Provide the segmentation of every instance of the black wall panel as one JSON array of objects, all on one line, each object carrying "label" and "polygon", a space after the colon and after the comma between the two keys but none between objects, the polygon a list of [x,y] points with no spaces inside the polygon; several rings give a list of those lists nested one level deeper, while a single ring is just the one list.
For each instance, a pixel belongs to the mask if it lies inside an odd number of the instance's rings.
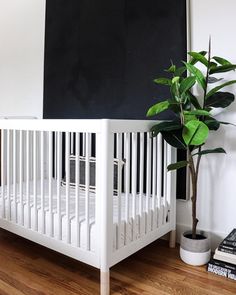
[{"label": "black wall panel", "polygon": [[44,98],[44,118],[96,118],[145,119],[146,109],[160,98],[166,98],[169,94],[168,89],[154,85],[153,80],[156,76],[164,75],[163,69],[169,67],[171,59],[175,62],[186,58],[186,13],[185,0],[167,0],[163,1],[153,0],[72,0],[47,0],[46,17],[45,65]]}]

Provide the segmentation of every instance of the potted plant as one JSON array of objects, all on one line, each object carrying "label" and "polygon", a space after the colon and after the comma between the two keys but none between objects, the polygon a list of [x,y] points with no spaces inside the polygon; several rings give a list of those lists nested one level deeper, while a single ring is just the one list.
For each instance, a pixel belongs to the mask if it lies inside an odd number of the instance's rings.
[{"label": "potted plant", "polygon": [[[167,71],[169,78],[158,78],[153,81],[157,84],[165,85],[170,88],[170,98],[160,102],[150,107],[147,113],[148,117],[156,115],[166,110],[171,110],[174,114],[173,119],[160,122],[153,126],[151,130],[152,136],[155,137],[160,132],[167,143],[176,148],[185,150],[187,154],[187,160],[171,164],[167,167],[169,171],[185,167],[189,168],[190,174],[192,193],[191,199],[192,203],[192,230],[183,234],[181,239],[180,256],[187,263],[194,265],[202,265],[208,262],[210,255],[210,245],[208,237],[197,231],[197,226],[198,222],[196,209],[198,194],[198,179],[200,164],[203,157],[208,154],[215,153],[225,153],[224,149],[220,147],[215,147],[211,149],[204,149],[204,145],[208,138],[210,132],[218,130],[221,124],[230,124],[228,123],[216,120],[213,116],[213,108],[227,108],[234,100],[234,94],[222,91],[223,88],[232,84],[236,83],[236,79],[225,82],[217,76],[219,74],[234,70],[236,69],[236,65],[221,57],[215,56],[211,57],[210,43],[209,50],[200,52],[188,52],[190,58],[188,62],[183,62],[182,68],[172,64]],[[196,83],[199,92],[199,96],[194,95],[192,90]],[[186,78],[186,72],[190,74]]]}]

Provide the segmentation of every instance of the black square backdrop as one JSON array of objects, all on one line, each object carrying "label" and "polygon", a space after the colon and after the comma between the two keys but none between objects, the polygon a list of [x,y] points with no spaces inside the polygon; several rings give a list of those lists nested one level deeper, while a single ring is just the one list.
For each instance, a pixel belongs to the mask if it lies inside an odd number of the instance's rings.
[{"label": "black square backdrop", "polygon": [[168,98],[169,92],[165,87],[158,87],[152,82],[155,77],[165,75],[162,69],[169,68],[170,60],[177,61],[186,59],[186,0],[167,0],[163,1],[151,0],[98,0],[47,0],[46,17],[45,62],[44,97],[44,118],[88,118],[145,119],[146,109],[158,100]]}]

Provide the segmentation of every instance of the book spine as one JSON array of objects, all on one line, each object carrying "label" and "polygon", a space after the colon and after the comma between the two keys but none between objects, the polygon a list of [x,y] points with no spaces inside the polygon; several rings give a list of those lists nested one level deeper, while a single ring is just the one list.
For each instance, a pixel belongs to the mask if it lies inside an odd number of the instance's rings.
[{"label": "book spine", "polygon": [[236,271],[236,265],[230,264],[226,262],[221,261],[213,259],[209,262],[209,263],[216,266],[221,267],[235,271]]},{"label": "book spine", "polygon": [[226,268],[219,266],[217,266],[211,263],[208,263],[207,271],[213,273],[227,278],[228,274],[228,270]]},{"label": "book spine", "polygon": [[236,280],[236,271],[228,270],[228,278],[231,279]]},{"label": "book spine", "polygon": [[208,263],[207,271],[224,277],[234,280],[236,280],[236,270],[233,270],[225,268],[221,266],[218,266],[211,262]]},{"label": "book spine", "polygon": [[222,244],[227,246],[236,247],[236,241],[232,241],[228,240],[224,239],[226,240],[223,240]]},{"label": "book spine", "polygon": [[220,247],[226,249],[233,250],[231,251],[236,251],[236,247],[232,246],[225,245],[221,243],[219,246]]},{"label": "book spine", "polygon": [[236,255],[236,248],[232,247],[227,247],[226,245],[226,248],[223,244],[221,247],[221,244],[218,248],[218,250],[222,252],[231,254]]},{"label": "book spine", "polygon": [[222,244],[230,246],[236,246],[236,228],[234,229],[233,229],[223,241]]}]

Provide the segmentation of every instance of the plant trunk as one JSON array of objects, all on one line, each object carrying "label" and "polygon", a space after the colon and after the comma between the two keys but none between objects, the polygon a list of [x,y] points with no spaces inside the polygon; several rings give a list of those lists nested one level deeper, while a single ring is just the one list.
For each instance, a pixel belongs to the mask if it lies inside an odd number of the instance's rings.
[{"label": "plant trunk", "polygon": [[191,153],[189,153],[189,165],[191,178],[192,188],[192,195],[191,199],[192,203],[192,238],[195,239],[196,239],[196,232],[198,221],[196,212],[197,198],[197,180],[198,176],[196,171],[193,159]]},{"label": "plant trunk", "polygon": [[196,239],[196,232],[198,221],[196,212],[197,198],[197,180],[196,175],[192,175],[192,238],[195,239]]}]

